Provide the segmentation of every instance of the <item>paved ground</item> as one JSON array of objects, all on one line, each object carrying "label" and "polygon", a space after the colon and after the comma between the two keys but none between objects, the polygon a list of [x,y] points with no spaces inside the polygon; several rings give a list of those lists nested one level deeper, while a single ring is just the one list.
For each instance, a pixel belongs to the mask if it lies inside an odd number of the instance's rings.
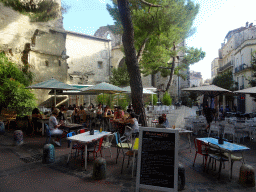
[{"label": "paved ground", "polygon": [[[18,147],[12,145],[12,136],[13,130],[8,130],[5,135],[0,135],[0,192],[7,192],[24,191],[28,192],[33,191],[37,192],[52,191],[104,191],[131,192],[135,191],[135,177],[131,178],[131,167],[125,167],[122,175],[121,173],[122,157],[119,157],[117,165],[115,161],[116,153],[116,149],[112,147],[113,158],[106,156],[107,168],[107,177],[105,180],[95,181],[91,179],[93,168],[92,156],[88,164],[88,168],[85,172],[81,164],[81,159],[72,159],[69,165],[66,164],[67,156],[69,150],[64,140],[62,147],[55,147],[56,161],[52,164],[41,164],[42,154],[45,138],[41,136],[31,136],[33,137],[24,136],[24,145]],[[256,191],[256,188],[245,188],[238,183],[240,162],[234,162],[233,177],[232,181],[228,181],[228,164],[222,171],[220,180],[217,179],[217,172],[211,170],[207,173],[203,171],[202,158],[199,154],[196,160],[195,167],[192,166],[195,154],[194,146],[191,154],[188,149],[179,151],[179,162],[184,165],[186,173],[186,184],[184,192],[205,192],[210,191],[231,192]],[[196,108],[191,109],[182,106],[181,108],[174,110],[167,116],[171,125],[182,126],[184,123],[183,118],[189,115],[195,115]],[[245,154],[246,163],[256,167],[256,143],[245,140],[244,144],[252,149]],[[188,147],[187,138],[181,137],[180,147],[183,149]],[[104,151],[105,155],[109,155],[108,151]],[[204,137],[207,135],[201,135],[197,137]],[[124,164],[127,165],[127,158]],[[150,190],[140,190],[143,191],[152,191]]]}]

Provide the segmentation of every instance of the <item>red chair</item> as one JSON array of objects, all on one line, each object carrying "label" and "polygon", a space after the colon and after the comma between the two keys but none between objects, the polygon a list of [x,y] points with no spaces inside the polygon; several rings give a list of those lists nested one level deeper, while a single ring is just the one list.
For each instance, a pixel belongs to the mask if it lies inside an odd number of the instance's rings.
[{"label": "red chair", "polygon": [[77,134],[80,134],[85,132],[89,130],[87,129],[81,129],[77,131]]},{"label": "red chair", "polygon": [[[194,140],[196,152],[193,165],[194,166],[197,155],[198,154],[202,155],[203,157],[204,170],[206,169],[208,154],[208,145],[199,140],[198,140],[195,138]],[[204,162],[205,159],[205,164]]]},{"label": "red chair", "polygon": [[87,150],[87,158],[89,161],[89,154],[92,153],[93,153],[94,161],[95,159],[95,153],[97,158],[97,153],[100,152],[102,158],[102,152],[101,148],[104,138],[103,137],[99,140],[99,144],[94,146],[95,147],[89,148]]}]

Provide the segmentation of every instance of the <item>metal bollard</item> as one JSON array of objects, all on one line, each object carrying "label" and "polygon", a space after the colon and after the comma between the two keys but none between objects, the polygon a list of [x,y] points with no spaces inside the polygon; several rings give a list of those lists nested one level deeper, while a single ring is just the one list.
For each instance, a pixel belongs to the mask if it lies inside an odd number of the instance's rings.
[{"label": "metal bollard", "polygon": [[183,165],[181,164],[179,164],[178,169],[178,190],[183,190],[185,186],[185,169]]},{"label": "metal bollard", "polygon": [[101,158],[97,158],[94,162],[93,167],[93,173],[92,178],[96,180],[98,180],[105,179],[106,177],[106,161],[105,159],[100,157]]},{"label": "metal bollard", "polygon": [[0,135],[4,135],[5,131],[5,126],[4,122],[0,121]]},{"label": "metal bollard", "polygon": [[240,167],[239,182],[240,184],[247,187],[255,187],[255,172],[252,166],[245,164],[244,164]]},{"label": "metal bollard", "polygon": [[45,144],[43,150],[43,155],[42,162],[43,164],[47,164],[54,163],[55,161],[55,150],[54,145],[50,144]]},{"label": "metal bollard", "polygon": [[14,139],[13,142],[14,140],[14,145],[18,146],[23,144],[23,132],[20,130],[16,130],[15,132],[14,130],[14,134],[13,137],[14,135]]}]

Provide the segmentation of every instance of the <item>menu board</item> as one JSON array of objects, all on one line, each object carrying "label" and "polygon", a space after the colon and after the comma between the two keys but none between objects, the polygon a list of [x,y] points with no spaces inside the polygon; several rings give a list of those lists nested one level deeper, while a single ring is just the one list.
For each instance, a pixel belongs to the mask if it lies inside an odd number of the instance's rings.
[{"label": "menu board", "polygon": [[177,131],[164,129],[147,128],[143,128],[140,130],[140,134],[139,141],[140,139],[139,147],[138,164],[137,175],[136,188],[139,187],[159,190],[163,189],[163,191],[173,189],[173,191],[176,191],[177,185],[177,166],[178,168],[177,155],[178,155],[177,150],[178,143]]}]

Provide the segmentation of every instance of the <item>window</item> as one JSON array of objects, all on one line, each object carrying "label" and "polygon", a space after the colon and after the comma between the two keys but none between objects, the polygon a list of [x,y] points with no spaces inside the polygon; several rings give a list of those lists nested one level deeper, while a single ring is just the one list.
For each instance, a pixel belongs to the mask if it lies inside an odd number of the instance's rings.
[{"label": "window", "polygon": [[61,60],[58,61],[59,65],[60,67],[61,65]]},{"label": "window", "polygon": [[48,68],[49,65],[49,61],[47,60],[46,59],[45,64]]},{"label": "window", "polygon": [[102,69],[103,67],[103,62],[102,61],[98,61],[98,69]]}]

